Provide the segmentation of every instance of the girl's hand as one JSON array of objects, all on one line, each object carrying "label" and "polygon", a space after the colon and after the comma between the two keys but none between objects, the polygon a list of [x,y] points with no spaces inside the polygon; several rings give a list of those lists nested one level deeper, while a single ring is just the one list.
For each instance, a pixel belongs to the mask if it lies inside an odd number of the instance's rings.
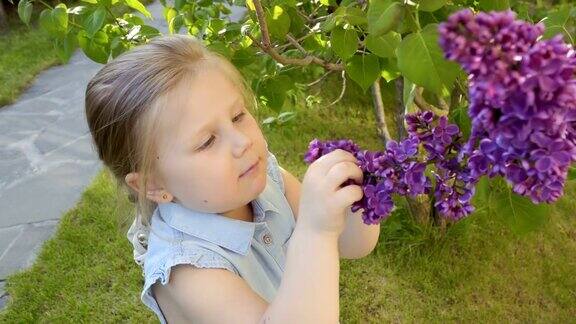
[{"label": "girl's hand", "polygon": [[339,236],[344,229],[346,221],[345,217],[347,208],[363,197],[363,191],[360,185],[349,185],[342,187],[340,186],[349,179],[353,179],[357,183],[363,183],[363,172],[357,164],[357,159],[350,153],[341,149],[337,149],[319,158],[310,165],[303,178],[299,208],[298,224],[319,233]]}]

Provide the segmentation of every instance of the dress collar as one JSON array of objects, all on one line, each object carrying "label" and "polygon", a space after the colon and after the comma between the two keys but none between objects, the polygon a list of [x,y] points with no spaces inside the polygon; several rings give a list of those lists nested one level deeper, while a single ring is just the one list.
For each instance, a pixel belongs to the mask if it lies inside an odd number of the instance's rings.
[{"label": "dress collar", "polygon": [[170,226],[180,231],[218,245],[243,255],[248,253],[255,230],[256,224],[264,223],[267,213],[271,212],[275,212],[279,214],[279,210],[266,198],[266,193],[268,189],[268,184],[266,188],[251,204],[254,212],[254,222],[250,222],[229,218],[220,214],[200,212],[189,209],[177,203],[171,202],[158,204],[159,216]]}]

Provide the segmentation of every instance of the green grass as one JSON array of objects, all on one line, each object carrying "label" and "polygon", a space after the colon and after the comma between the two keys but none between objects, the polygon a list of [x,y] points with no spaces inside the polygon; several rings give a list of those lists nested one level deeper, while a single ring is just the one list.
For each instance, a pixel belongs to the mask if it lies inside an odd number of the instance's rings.
[{"label": "green grass", "polygon": [[[38,74],[42,71],[52,66],[63,64],[62,60],[58,56],[52,40],[48,34],[40,29],[37,22],[39,14],[45,7],[36,1],[34,7],[34,12],[32,16],[31,28],[27,27],[14,13],[9,15],[8,19],[10,27],[9,33],[0,36],[0,108],[16,101],[24,90],[28,88]],[[59,1],[52,0],[48,1],[52,6],[60,2],[65,2],[69,8],[78,5],[87,5],[83,2]],[[125,5],[119,6],[113,9],[114,14],[118,16],[125,12],[133,11]],[[147,4],[153,2],[153,0],[145,0],[141,3]]]},{"label": "green grass", "polygon": [[5,35],[0,35],[0,71],[0,85],[0,107],[15,102],[20,95],[22,91],[26,89],[34,79],[37,74],[50,66],[63,64],[57,55],[51,40],[44,32],[37,28],[30,29],[16,17],[10,16],[11,32]]},{"label": "green grass", "polygon": [[[410,222],[402,208],[383,224],[379,245],[371,255],[359,260],[341,260],[341,323],[427,322],[573,322],[576,317],[576,217],[572,214],[576,207],[576,186],[571,183],[562,199],[555,206],[546,225],[524,237],[516,237],[497,219],[475,214],[450,230],[445,238],[439,238],[434,231],[420,229]],[[138,301],[143,279],[140,269],[133,261],[131,246],[119,227],[132,209],[123,197],[117,205],[115,186],[103,171],[84,193],[77,206],[65,214],[54,238],[45,244],[35,263],[29,270],[10,276],[6,288],[12,298],[7,310],[0,314],[0,322],[156,322],[156,316]],[[283,166],[301,178],[307,166],[301,161],[309,141],[316,137],[323,139],[352,138],[363,148],[376,149],[380,147],[375,131],[370,100],[359,96],[358,89],[351,85],[348,94],[340,104],[328,109],[322,106],[306,110],[299,105],[297,118],[281,128],[263,128],[271,149]],[[322,89],[330,101],[337,96],[338,89],[331,78],[332,84]],[[260,120],[271,113],[263,109],[258,114]]]}]

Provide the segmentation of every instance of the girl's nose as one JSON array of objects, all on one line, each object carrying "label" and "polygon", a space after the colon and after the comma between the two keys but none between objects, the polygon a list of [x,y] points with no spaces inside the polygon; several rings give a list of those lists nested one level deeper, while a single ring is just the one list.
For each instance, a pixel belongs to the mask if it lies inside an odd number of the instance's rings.
[{"label": "girl's nose", "polygon": [[241,157],[245,152],[248,149],[253,145],[253,142],[251,138],[242,132],[238,130],[234,130],[232,136],[233,153],[235,157]]}]

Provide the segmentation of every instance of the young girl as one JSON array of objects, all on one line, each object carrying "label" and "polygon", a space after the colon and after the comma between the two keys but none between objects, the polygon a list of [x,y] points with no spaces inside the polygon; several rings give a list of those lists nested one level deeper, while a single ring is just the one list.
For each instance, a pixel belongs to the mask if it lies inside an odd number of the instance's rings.
[{"label": "young girl", "polygon": [[[143,303],[155,312],[161,322],[236,323],[337,323],[339,316],[339,257],[358,258],[370,253],[378,239],[379,227],[363,225],[359,214],[349,215],[350,206],[364,194],[358,185],[341,186],[348,178],[362,183],[362,172],[354,156],[342,150],[333,151],[310,165],[302,182],[279,166],[251,112],[256,108],[255,98],[246,82],[232,64],[223,57],[206,49],[200,41],[191,36],[170,35],[158,37],[119,56],[102,68],[87,85],[86,108],[87,119],[99,157],[137,204],[138,216],[127,234],[135,248],[135,261],[142,266],[145,280],[141,298]],[[341,236],[344,230],[348,232],[346,241]]]}]

